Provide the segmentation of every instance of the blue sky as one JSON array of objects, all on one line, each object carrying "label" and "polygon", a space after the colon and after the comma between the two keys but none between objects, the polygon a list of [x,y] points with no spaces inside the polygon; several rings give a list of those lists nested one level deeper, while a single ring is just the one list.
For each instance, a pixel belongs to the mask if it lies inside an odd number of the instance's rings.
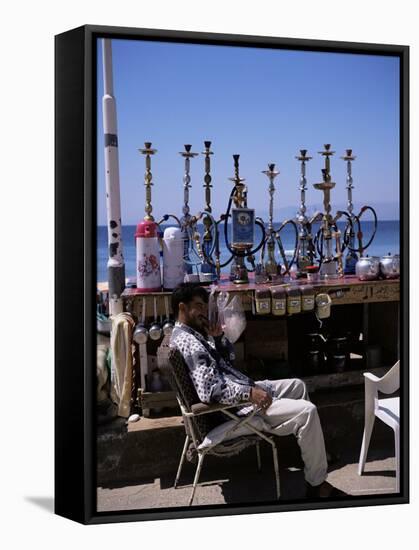
[{"label": "blue sky", "polygon": [[[260,172],[274,161],[281,174],[276,179],[275,209],[277,222],[297,210],[299,202],[299,164],[294,158],[302,147],[314,158],[307,165],[307,205],[312,211],[322,204],[322,194],[311,185],[321,180],[322,157],[318,153],[327,142],[336,153],[331,162],[331,175],[337,186],[332,192],[333,210],[346,205],[346,169],[344,161],[339,158],[347,148],[352,148],[357,158],[353,165],[355,210],[366,204],[376,206],[380,220],[398,218],[399,170],[399,61],[397,57],[212,46],[126,40],[112,40],[113,56],[114,89],[117,105],[122,217],[123,225],[136,224],[144,215],[144,157],[137,152],[145,141],[151,141],[158,152],[152,159],[153,187],[153,212],[157,218],[168,212],[181,213],[183,201],[183,160],[179,153],[188,142],[194,152],[202,152],[204,139],[212,141],[213,211],[219,215],[225,208],[232,185],[227,179],[234,174],[232,155],[239,152],[241,172],[248,185],[248,205],[265,218],[268,207],[268,179]],[[98,42],[98,225],[106,225],[102,113],[102,43]],[[200,155],[191,161],[191,212],[198,212],[204,208],[204,157]]]}]

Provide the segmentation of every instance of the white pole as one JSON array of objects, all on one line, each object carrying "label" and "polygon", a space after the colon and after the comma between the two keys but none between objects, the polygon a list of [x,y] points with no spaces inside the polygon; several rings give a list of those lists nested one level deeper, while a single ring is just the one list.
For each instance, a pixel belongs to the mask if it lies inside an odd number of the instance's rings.
[{"label": "white pole", "polygon": [[106,200],[107,210],[108,236],[108,249],[109,257],[107,265],[108,272],[110,313],[115,314],[123,310],[120,297],[125,287],[125,264],[123,254],[120,195],[119,166],[116,107],[116,102],[113,92],[112,48],[110,39],[103,39],[103,69],[104,93],[102,102],[103,108],[103,121],[105,149],[104,148],[105,158]]}]

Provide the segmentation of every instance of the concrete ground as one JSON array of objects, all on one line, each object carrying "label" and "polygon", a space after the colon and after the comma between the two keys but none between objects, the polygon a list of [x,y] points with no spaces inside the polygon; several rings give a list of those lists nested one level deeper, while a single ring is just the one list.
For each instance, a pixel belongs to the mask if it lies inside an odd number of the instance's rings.
[{"label": "concrete ground", "polygon": [[[265,503],[275,501],[275,483],[271,452],[269,447],[262,449],[262,471],[258,473],[255,448],[249,448],[238,456],[228,459],[208,457],[203,467],[199,486],[196,491],[193,506],[228,504]],[[191,490],[195,466],[186,462],[177,490],[173,489],[175,472],[157,477],[152,477],[116,483],[107,483],[97,489],[97,508],[98,512],[146,509],[187,506]],[[341,453],[336,462],[330,466],[328,480],[333,486],[352,496],[391,494],[395,492],[395,464],[391,430],[388,437],[379,441],[379,449],[372,441],[364,475],[359,477],[357,471],[359,455],[359,449],[347,449]],[[302,464],[297,445],[288,441],[285,452],[281,455],[281,447],[278,453],[280,473],[281,501],[287,502],[305,499],[305,488]]]}]

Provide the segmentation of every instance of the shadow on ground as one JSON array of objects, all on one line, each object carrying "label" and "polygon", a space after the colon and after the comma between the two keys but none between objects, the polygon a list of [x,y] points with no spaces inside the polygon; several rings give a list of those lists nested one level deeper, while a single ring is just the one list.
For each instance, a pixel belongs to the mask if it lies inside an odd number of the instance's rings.
[{"label": "shadow on ground", "polygon": [[[247,449],[237,456],[228,459],[209,457],[205,460],[193,504],[194,506],[269,503],[276,502],[275,477],[271,449],[267,444],[261,447],[262,471],[257,470],[256,452],[254,448]],[[98,511],[165,508],[187,506],[191,492],[196,465],[185,463],[177,490],[173,488],[176,471],[154,478],[139,479],[134,481],[110,484],[98,488]],[[372,445],[370,449],[364,475],[358,476],[359,448],[342,447],[332,449],[335,459],[329,468],[328,480],[333,486],[347,494],[347,498],[357,496],[395,494],[395,464],[392,438],[390,437],[379,447]],[[281,502],[305,501],[306,488],[304,478],[303,465],[298,445],[293,437],[280,439],[278,457],[280,474]]]},{"label": "shadow on ground", "polygon": [[28,496],[24,498],[26,501],[36,505],[37,506],[51,513],[54,513],[54,498],[52,497],[36,497]]}]

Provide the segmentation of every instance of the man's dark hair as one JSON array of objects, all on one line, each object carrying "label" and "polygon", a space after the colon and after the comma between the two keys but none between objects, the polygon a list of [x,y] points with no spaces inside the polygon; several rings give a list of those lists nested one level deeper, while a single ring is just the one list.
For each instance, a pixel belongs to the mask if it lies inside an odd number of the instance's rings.
[{"label": "man's dark hair", "polygon": [[205,288],[196,285],[192,283],[182,283],[173,290],[171,301],[172,308],[175,318],[177,319],[179,311],[179,305],[181,302],[187,304],[192,301],[195,297],[199,297],[206,303],[208,303],[208,293]]}]

